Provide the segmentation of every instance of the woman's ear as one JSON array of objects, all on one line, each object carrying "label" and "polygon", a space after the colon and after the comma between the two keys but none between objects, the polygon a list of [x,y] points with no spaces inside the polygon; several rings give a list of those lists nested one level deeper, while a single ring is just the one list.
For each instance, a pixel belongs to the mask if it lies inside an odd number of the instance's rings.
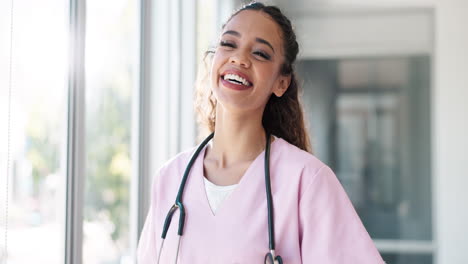
[{"label": "woman's ear", "polygon": [[280,75],[273,90],[273,92],[277,97],[281,97],[287,90],[290,84],[291,80],[291,74],[287,74],[289,75]]}]

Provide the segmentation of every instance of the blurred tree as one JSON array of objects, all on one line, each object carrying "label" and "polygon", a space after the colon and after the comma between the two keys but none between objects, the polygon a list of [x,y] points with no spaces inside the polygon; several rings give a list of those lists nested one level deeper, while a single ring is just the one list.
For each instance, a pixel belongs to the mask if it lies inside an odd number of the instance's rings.
[{"label": "blurred tree", "polygon": [[87,157],[87,164],[86,169],[87,179],[85,193],[85,219],[89,221],[98,219],[103,220],[108,220],[113,224],[112,239],[118,241],[125,236],[128,236],[129,204],[129,191],[131,167],[130,156],[131,103],[130,93],[122,91],[131,90],[126,80],[116,80],[109,85],[102,87],[98,98],[96,98],[94,107],[87,109],[86,149]]},{"label": "blurred tree", "polygon": [[51,105],[48,106],[46,101],[41,100],[37,100],[30,108],[28,115],[25,132],[26,140],[25,150],[26,156],[32,167],[32,196],[37,198],[40,193],[40,186],[47,176],[58,171],[60,164],[60,159],[59,154],[61,137],[57,135],[60,130],[58,121],[60,120],[57,111],[47,111],[51,109]]}]

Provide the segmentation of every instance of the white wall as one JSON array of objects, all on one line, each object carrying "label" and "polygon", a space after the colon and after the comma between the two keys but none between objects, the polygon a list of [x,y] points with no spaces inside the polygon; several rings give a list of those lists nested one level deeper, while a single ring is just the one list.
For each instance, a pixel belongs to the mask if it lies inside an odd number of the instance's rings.
[{"label": "white wall", "polygon": [[468,263],[468,142],[468,28],[468,1],[445,0],[438,2],[436,7],[434,79],[435,83],[433,93],[433,162],[436,220],[438,251],[438,264],[457,264]]}]

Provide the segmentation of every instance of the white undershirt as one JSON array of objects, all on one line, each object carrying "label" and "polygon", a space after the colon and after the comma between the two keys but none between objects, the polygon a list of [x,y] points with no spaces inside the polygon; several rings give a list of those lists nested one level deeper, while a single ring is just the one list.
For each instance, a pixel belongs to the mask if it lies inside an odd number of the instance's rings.
[{"label": "white undershirt", "polygon": [[225,186],[219,186],[214,184],[204,177],[205,188],[208,200],[213,214],[216,214],[216,212],[220,205],[232,192],[238,184],[231,185]]},{"label": "white undershirt", "polygon": [[[236,187],[238,184],[231,185],[225,186],[220,186],[216,185],[211,182],[205,177],[204,178],[205,188],[208,200],[213,214],[216,214],[216,212],[220,205],[232,192]],[[274,136],[273,136],[275,141],[278,137]]]}]

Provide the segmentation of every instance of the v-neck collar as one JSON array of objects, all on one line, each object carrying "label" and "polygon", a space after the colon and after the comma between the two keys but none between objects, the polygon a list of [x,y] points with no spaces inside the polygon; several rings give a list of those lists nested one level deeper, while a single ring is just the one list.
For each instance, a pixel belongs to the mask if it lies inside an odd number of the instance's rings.
[{"label": "v-neck collar", "polygon": [[[212,217],[217,218],[224,214],[225,208],[228,208],[230,203],[236,201],[237,197],[242,191],[245,187],[243,186],[255,186],[252,181],[256,180],[260,180],[262,183],[262,187],[264,184],[264,171],[265,149],[255,158],[244,173],[237,185],[230,195],[224,200],[222,204],[217,210],[216,215],[212,212],[207,195],[205,188],[204,177],[205,179],[203,166],[205,154],[207,146],[205,146],[198,156],[193,167],[194,172],[196,179],[197,188],[202,191],[199,193],[203,196],[201,199],[205,212]],[[281,139],[276,137],[274,141],[270,143],[270,156],[273,155],[273,147],[277,141]],[[252,171],[258,171],[259,166],[262,172],[261,175],[253,175]],[[270,167],[271,165],[271,157],[270,159]]]}]

